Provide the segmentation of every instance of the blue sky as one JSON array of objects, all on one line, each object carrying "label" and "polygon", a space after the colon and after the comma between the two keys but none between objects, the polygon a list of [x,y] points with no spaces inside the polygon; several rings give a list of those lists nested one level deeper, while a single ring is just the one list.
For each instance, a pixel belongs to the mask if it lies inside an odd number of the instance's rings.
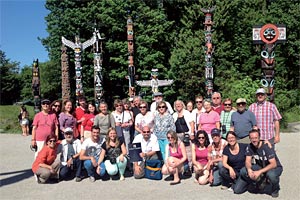
[{"label": "blue sky", "polygon": [[0,0],[1,23],[0,36],[0,49],[5,52],[7,60],[8,58],[11,61],[20,62],[20,67],[24,67],[26,65],[32,66],[33,60],[39,59],[39,62],[43,62],[48,61],[48,53],[41,43],[37,37],[44,38],[48,36],[46,29],[47,25],[46,24],[45,17],[50,12],[44,7],[46,0]]}]

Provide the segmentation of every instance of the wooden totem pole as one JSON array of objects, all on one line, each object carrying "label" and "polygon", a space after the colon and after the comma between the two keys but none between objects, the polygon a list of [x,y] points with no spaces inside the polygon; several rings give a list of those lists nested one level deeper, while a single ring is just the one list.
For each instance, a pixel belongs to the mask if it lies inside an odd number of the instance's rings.
[{"label": "wooden totem pole", "polygon": [[207,97],[210,98],[211,98],[213,91],[213,85],[214,73],[212,63],[212,57],[214,52],[214,48],[212,42],[212,27],[213,23],[212,18],[213,14],[212,14],[215,9],[215,6],[211,7],[213,8],[204,9],[206,8],[201,8],[201,10],[205,15],[205,22],[202,24],[206,25],[204,26],[205,34],[205,48],[204,46],[205,53],[205,76],[206,80],[205,82],[207,93]]},{"label": "wooden totem pole", "polygon": [[62,100],[64,101],[70,99],[70,90],[69,73],[69,64],[68,60],[67,49],[63,43],[61,50],[61,61],[62,79]]},{"label": "wooden totem pole", "polygon": [[277,43],[282,43],[286,41],[286,29],[285,25],[284,25],[265,24],[267,25],[259,26],[255,26],[253,29],[253,43],[256,44],[263,44],[263,48],[261,52],[261,57],[262,57],[261,61],[262,75],[261,83],[263,88],[265,88],[266,91],[270,102],[274,102],[275,95],[274,91],[275,81],[275,53],[274,51]]},{"label": "wooden totem pole", "polygon": [[34,112],[37,113],[40,111],[41,107],[40,90],[40,72],[38,60],[37,58],[36,61],[33,61],[32,74],[32,91],[34,98]]},{"label": "wooden totem pole", "polygon": [[101,36],[99,32],[96,28],[96,24],[94,30],[94,35],[96,35],[96,41],[93,46],[94,52],[94,96],[96,105],[98,108],[98,106],[103,99],[104,90],[103,89],[103,85],[102,66],[103,59],[102,40],[106,39],[105,38],[101,38]]},{"label": "wooden totem pole", "polygon": [[75,64],[76,82],[76,101],[78,101],[78,97],[84,95],[83,91],[82,80],[82,75],[81,56],[81,52],[88,47],[92,45],[96,42],[96,37],[95,32],[93,36],[93,37],[83,43],[82,44],[78,35],[75,36],[75,43],[66,39],[67,38],[62,37],[62,43],[67,46],[73,49],[75,54]]},{"label": "wooden totem pole", "polygon": [[128,51],[128,76],[125,77],[129,80],[129,96],[131,97],[135,96],[135,86],[134,88],[135,80],[135,72],[134,59],[133,54],[134,56],[134,51],[133,34],[133,22],[131,17],[128,17],[127,22],[127,33]]}]

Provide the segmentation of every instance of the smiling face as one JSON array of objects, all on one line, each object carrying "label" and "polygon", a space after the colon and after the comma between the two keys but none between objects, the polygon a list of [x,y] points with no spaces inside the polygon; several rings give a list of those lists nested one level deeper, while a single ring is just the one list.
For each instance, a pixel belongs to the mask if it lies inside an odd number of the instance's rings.
[{"label": "smiling face", "polygon": [[250,141],[254,147],[255,146],[257,149],[259,147],[260,139],[259,133],[257,132],[250,132],[249,135]]},{"label": "smiling face", "polygon": [[256,97],[258,102],[262,102],[265,101],[266,97],[267,96],[263,93],[259,93],[255,95],[257,96]]},{"label": "smiling face", "polygon": [[139,106],[139,109],[142,115],[145,115],[147,112],[147,105],[145,103],[141,103]]},{"label": "smiling face", "polygon": [[88,105],[88,110],[90,113],[94,113],[95,111],[95,106],[91,104]]},{"label": "smiling face", "polygon": [[160,114],[164,114],[166,112],[167,108],[166,104],[164,102],[160,102],[162,103],[159,103],[157,109]]},{"label": "smiling face", "polygon": [[103,103],[102,102],[99,106],[99,109],[101,113],[106,114],[107,114],[107,105]]},{"label": "smiling face", "polygon": [[148,126],[144,126],[146,127],[143,127],[142,132],[143,137],[145,141],[148,141],[151,135],[151,132],[149,127]]},{"label": "smiling face", "polygon": [[180,101],[176,101],[175,106],[177,112],[181,112],[183,109],[183,103]]},{"label": "smiling face", "polygon": [[97,129],[93,128],[92,131],[91,138],[93,142],[97,142],[99,140],[100,134],[100,129]]},{"label": "smiling face", "polygon": [[203,104],[203,98],[196,98],[195,100],[196,106],[198,110],[201,110],[203,105],[202,102]]},{"label": "smiling face", "polygon": [[234,146],[237,142],[236,136],[232,134],[229,132],[226,139],[227,139],[227,141],[230,146]]},{"label": "smiling face", "polygon": [[227,100],[228,101],[226,101],[223,103],[224,107],[224,111],[227,112],[231,111],[232,109],[232,102]]},{"label": "smiling face", "polygon": [[191,112],[192,112],[193,108],[193,104],[194,103],[190,102],[189,103],[188,102],[186,106],[188,111]]},{"label": "smiling face", "polygon": [[108,138],[109,137],[111,141],[115,141],[117,137],[117,134],[115,130],[111,130],[108,134]]},{"label": "smiling face", "polygon": [[207,111],[205,112],[210,112],[212,109],[211,103],[206,101],[205,103],[204,101],[204,109]]},{"label": "smiling face", "polygon": [[64,107],[66,112],[70,112],[72,109],[72,102],[68,101],[67,103],[66,101],[65,107]]},{"label": "smiling face", "polygon": [[212,97],[212,101],[214,106],[219,106],[220,105],[222,100],[221,97],[220,93],[217,93],[217,92],[213,94]]}]

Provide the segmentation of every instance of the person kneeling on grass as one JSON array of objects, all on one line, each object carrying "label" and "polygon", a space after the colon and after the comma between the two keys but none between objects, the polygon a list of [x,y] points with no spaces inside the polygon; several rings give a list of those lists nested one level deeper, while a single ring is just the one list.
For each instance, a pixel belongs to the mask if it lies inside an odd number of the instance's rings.
[{"label": "person kneeling on grass", "polygon": [[[98,165],[104,161],[104,164],[106,169],[107,173],[112,176],[116,175],[119,171],[120,176],[120,180],[125,180],[124,175],[127,163],[127,159],[125,156],[127,153],[125,144],[122,138],[118,138],[115,128],[110,127],[106,136],[106,140],[107,141],[102,144],[102,149],[99,160],[98,161]],[[99,174],[101,169],[100,170],[101,166],[97,169],[97,173]],[[106,158],[105,162],[104,160]]]}]

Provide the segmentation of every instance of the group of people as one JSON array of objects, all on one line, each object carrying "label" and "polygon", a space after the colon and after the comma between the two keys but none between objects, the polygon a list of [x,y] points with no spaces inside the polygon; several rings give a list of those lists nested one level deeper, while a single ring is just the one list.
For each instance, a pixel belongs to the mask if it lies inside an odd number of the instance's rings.
[{"label": "group of people", "polygon": [[[201,96],[195,97],[195,101],[189,101],[186,106],[182,100],[175,100],[173,109],[168,102],[163,100],[163,94],[159,92],[154,93],[153,101],[150,106],[138,96],[128,99],[114,101],[114,111],[108,113],[108,107],[105,102],[101,102],[97,109],[94,103],[86,101],[83,96],[78,99],[79,105],[76,109],[69,99],[62,104],[57,100],[51,103],[46,99],[42,100],[42,111],[34,116],[31,146],[37,145],[36,159],[33,164],[32,169],[39,183],[45,183],[51,178],[63,180],[72,178],[72,174],[76,175],[74,180],[78,182],[83,179],[82,168],[86,170],[89,179],[92,183],[99,177],[119,175],[119,180],[125,180],[124,174],[126,169],[132,169],[133,176],[137,179],[145,177],[145,164],[147,160],[160,160],[164,163],[160,172],[173,178],[169,185],[180,185],[182,176],[191,176],[195,174],[195,182],[201,185],[209,184],[213,186],[221,185],[221,189],[228,189],[239,195],[247,190],[262,191],[270,184],[272,197],[277,197],[279,193],[279,178],[282,172],[282,167],[275,153],[275,144],[280,142],[280,129],[279,122],[281,117],[275,105],[267,101],[265,90],[261,88],[256,91],[257,102],[250,105],[247,111],[247,100],[242,98],[236,99],[236,107],[234,107],[232,99],[228,98],[222,101],[220,93],[215,92],[210,99],[205,99]],[[130,162],[129,147],[131,143],[140,143],[142,151],[139,155],[142,161]]]}]

